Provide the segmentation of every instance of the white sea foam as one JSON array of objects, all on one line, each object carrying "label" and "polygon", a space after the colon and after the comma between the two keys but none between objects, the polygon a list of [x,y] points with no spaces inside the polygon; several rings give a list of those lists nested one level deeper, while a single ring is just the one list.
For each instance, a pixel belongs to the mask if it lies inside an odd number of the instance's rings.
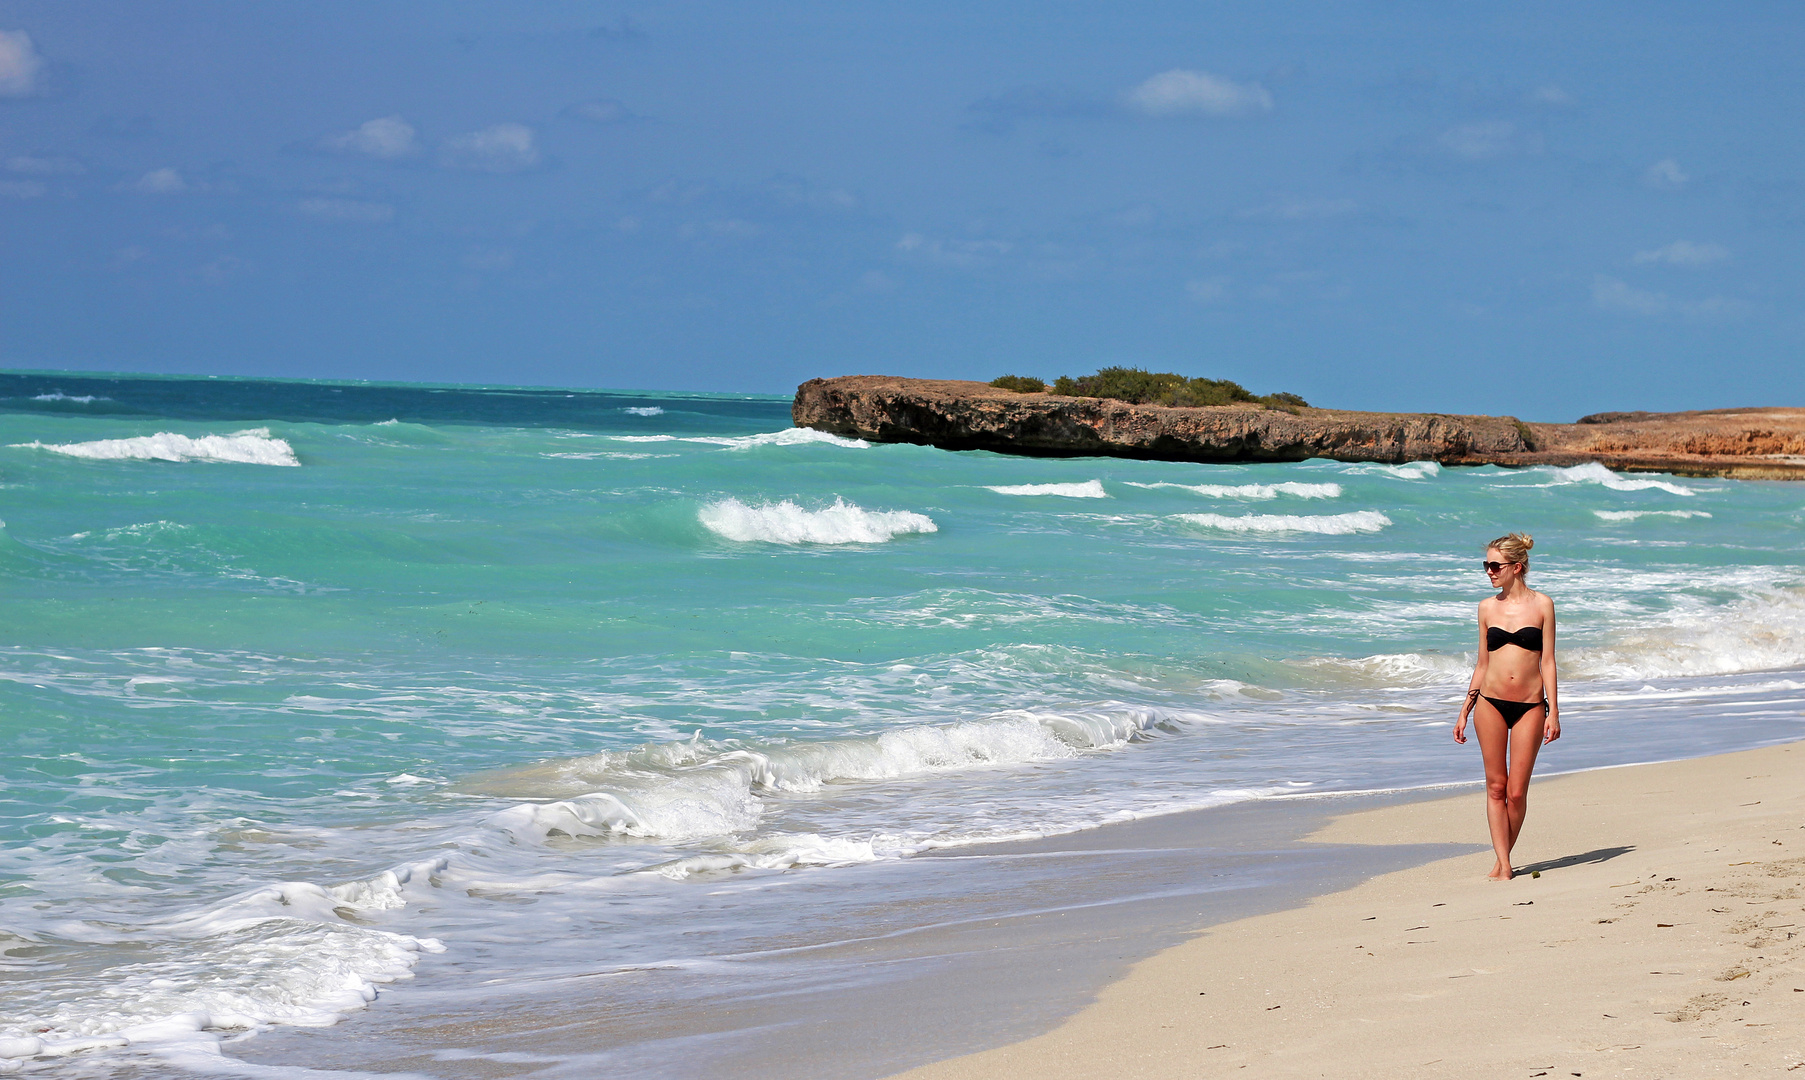
[{"label": "white sea foam", "polygon": [[1625,511],[1593,510],[1594,515],[1604,520],[1613,522],[1630,521],[1649,516],[1683,519],[1698,518],[1711,518],[1712,514],[1705,511],[1673,510],[1639,510]]},{"label": "white sea foam", "polygon": [[190,436],[164,432],[149,436],[62,444],[35,442],[14,445],[19,447],[40,449],[75,457],[96,460],[156,460],[178,462],[236,463],[294,467],[301,464],[289,443],[283,439],[271,437],[269,428],[256,428],[225,435]]},{"label": "white sea foam", "polygon": [[607,436],[610,440],[628,442],[683,442],[719,446],[734,450],[743,450],[763,446],[791,446],[811,444],[825,444],[848,448],[868,448],[872,445],[864,440],[844,437],[807,428],[788,428],[780,431],[733,437],[725,436],[621,435]]},{"label": "white sea foam", "polygon": [[1284,482],[1273,484],[1222,485],[1206,484],[1193,485],[1169,482],[1140,483],[1126,482],[1130,486],[1147,489],[1172,488],[1187,490],[1206,497],[1269,500],[1285,495],[1303,498],[1335,498],[1343,494],[1341,485],[1333,483]]},{"label": "white sea foam", "polygon": [[[1152,731],[1206,719],[1199,714],[1108,703],[1093,710],[1062,712],[1021,710],[969,722],[905,727],[868,738],[847,738],[752,749],[696,741],[660,744],[523,768],[492,776],[481,785],[486,792],[555,795],[554,801],[516,805],[489,818],[490,825],[521,840],[614,835],[671,840],[692,840],[754,831],[762,816],[767,795],[817,792],[831,784],[881,781],[1064,759],[1092,751],[1117,748]],[[858,850],[835,844],[825,861],[863,861],[908,853],[897,847]],[[790,861],[822,861],[767,837],[762,846],[737,852]]]},{"label": "white sea foam", "polygon": [[1021,496],[1039,496],[1046,495],[1076,498],[1104,498],[1108,497],[1100,480],[1093,480],[1083,482],[990,486],[987,489],[999,494]]},{"label": "white sea foam", "polygon": [[1691,496],[1696,494],[1694,490],[1685,486],[1667,481],[1651,479],[1629,479],[1594,461],[1580,465],[1569,467],[1539,467],[1534,471],[1553,477],[1549,483],[1529,486],[1561,486],[1580,483],[1597,483],[1609,489],[1618,491],[1659,490],[1682,496]]},{"label": "white sea foam", "polygon": [[649,417],[663,415],[665,411],[662,407],[654,406],[644,406],[640,407],[626,407],[621,410],[627,414],[644,417]]},{"label": "white sea foam", "polygon": [[1805,591],[1792,589],[1743,599],[1725,606],[1690,606],[1658,617],[1644,618],[1611,634],[1602,645],[1562,651],[1563,672],[1578,678],[1611,679],[1642,679],[1725,675],[1768,670],[1805,668]]},{"label": "white sea foam", "polygon": [[882,543],[900,535],[934,533],[939,527],[927,516],[910,511],[870,511],[837,497],[831,506],[811,511],[789,500],[750,505],[731,497],[705,505],[697,514],[702,525],[710,531],[731,541],[788,544],[827,544]]},{"label": "white sea foam", "polygon": [[[1560,648],[1562,678],[1574,681],[1667,679],[1732,675],[1763,671],[1805,669],[1805,591],[1786,590],[1721,606],[1689,607],[1657,616],[1646,616],[1610,632],[1602,643]],[[1473,653],[1419,653],[1413,652],[1348,659],[1328,658],[1296,662],[1299,666],[1327,673],[1336,681],[1365,686],[1414,687],[1462,681],[1472,672]]]},{"label": "white sea foam", "polygon": [[95,395],[68,395],[59,391],[34,396],[31,400],[46,402],[55,402],[66,401],[81,404],[89,404],[99,400],[103,401],[112,399]]},{"label": "white sea foam", "polygon": [[1392,524],[1391,519],[1379,511],[1364,510],[1335,515],[1304,516],[1300,515],[1253,515],[1233,516],[1217,514],[1179,514],[1177,519],[1197,525],[1229,532],[1268,534],[1304,533],[1336,535],[1377,532]]},{"label": "white sea foam", "polygon": [[1297,666],[1328,676],[1333,683],[1361,687],[1417,687],[1448,683],[1467,678],[1473,669],[1473,654],[1412,653],[1380,654],[1355,658],[1317,658],[1292,662]]},{"label": "white sea foam", "polygon": [[1353,474],[1383,475],[1406,480],[1421,480],[1434,478],[1441,473],[1442,468],[1438,462],[1426,460],[1399,464],[1393,464],[1372,462],[1356,463],[1343,466],[1342,471]]},{"label": "white sea foam", "polygon": [[374,1000],[381,986],[410,977],[421,953],[444,951],[441,942],[356,925],[376,912],[403,907],[405,888],[447,865],[441,858],[384,872],[371,879],[328,888],[305,882],[287,882],[251,889],[209,909],[141,925],[130,940],[141,959],[108,967],[106,993],[71,995],[50,984],[12,994],[4,1028],[0,1028],[0,1057],[65,1056],[85,1051],[129,1045],[154,1052],[213,1051],[220,1031],[253,1029],[273,1024],[327,1026]]}]

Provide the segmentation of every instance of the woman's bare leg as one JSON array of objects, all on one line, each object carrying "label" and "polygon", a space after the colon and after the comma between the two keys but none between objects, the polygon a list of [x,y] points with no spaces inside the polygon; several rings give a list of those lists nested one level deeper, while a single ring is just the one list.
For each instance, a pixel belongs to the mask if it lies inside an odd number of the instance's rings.
[{"label": "woman's bare leg", "polygon": [[1481,748],[1486,782],[1486,814],[1497,862],[1488,877],[1508,880],[1511,875],[1509,856],[1514,836],[1511,826],[1508,801],[1510,776],[1508,759],[1510,732],[1497,710],[1482,699],[1473,711],[1474,731]]},{"label": "woman's bare leg", "polygon": [[1505,796],[1508,824],[1508,851],[1514,848],[1522,827],[1526,811],[1527,791],[1539,750],[1543,743],[1546,710],[1539,707],[1527,713],[1509,732],[1510,757]]}]

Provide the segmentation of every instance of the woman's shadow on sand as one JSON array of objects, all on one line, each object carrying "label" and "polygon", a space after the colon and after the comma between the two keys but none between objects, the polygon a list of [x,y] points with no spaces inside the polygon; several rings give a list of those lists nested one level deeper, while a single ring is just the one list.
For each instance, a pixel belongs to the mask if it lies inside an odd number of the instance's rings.
[{"label": "woman's shadow on sand", "polygon": [[1570,855],[1513,868],[1513,875],[1521,875],[1538,873],[1581,865],[1603,863],[1636,850],[1633,845],[1600,848],[1581,854]]}]

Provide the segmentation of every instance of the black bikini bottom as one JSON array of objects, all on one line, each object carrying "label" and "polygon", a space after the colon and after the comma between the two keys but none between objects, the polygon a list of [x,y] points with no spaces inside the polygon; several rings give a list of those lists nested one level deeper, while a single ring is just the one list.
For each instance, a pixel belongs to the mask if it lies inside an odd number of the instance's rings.
[{"label": "black bikini bottom", "polygon": [[1486,696],[1485,700],[1492,704],[1504,720],[1508,729],[1512,728],[1526,713],[1537,708],[1546,708],[1548,704],[1546,697],[1537,702],[1522,702],[1500,699]]}]

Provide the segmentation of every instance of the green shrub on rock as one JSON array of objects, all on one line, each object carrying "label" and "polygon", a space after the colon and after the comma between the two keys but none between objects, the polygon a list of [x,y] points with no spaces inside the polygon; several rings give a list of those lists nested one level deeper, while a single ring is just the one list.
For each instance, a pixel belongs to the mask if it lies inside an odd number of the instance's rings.
[{"label": "green shrub on rock", "polygon": [[1137,368],[1110,367],[1101,369],[1094,375],[1075,378],[1060,376],[1053,385],[1053,392],[1061,395],[1115,399],[1138,404],[1154,404],[1176,407],[1220,406],[1240,403],[1259,404],[1288,411],[1310,407],[1299,395],[1283,392],[1260,396],[1253,394],[1234,381],[1203,378],[1189,378],[1173,373],[1153,373]]},{"label": "green shrub on rock", "polygon": [[1032,393],[1043,392],[1047,389],[1045,382],[1041,379],[1027,376],[1011,375],[1004,375],[990,381],[989,386],[1021,393]]}]

